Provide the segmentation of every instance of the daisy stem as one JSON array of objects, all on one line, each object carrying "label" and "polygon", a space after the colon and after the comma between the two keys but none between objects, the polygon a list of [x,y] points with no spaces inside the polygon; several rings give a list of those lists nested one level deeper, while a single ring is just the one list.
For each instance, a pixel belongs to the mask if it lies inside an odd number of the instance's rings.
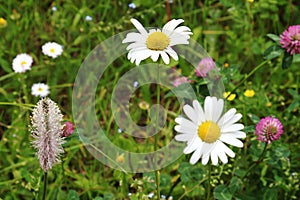
[{"label": "daisy stem", "polygon": [[20,77],[20,81],[22,85],[23,95],[24,95],[23,97],[25,104],[29,104],[28,95],[27,86],[25,81],[27,77],[25,76],[27,75],[20,74],[19,79]]},{"label": "daisy stem", "polygon": [[263,150],[258,160],[253,162],[252,164],[248,169],[245,174],[242,178],[243,179],[248,175],[251,170],[261,162],[265,154],[267,149],[268,143],[265,143],[264,149]]},{"label": "daisy stem", "polygon": [[45,172],[44,175],[44,184],[43,193],[42,200],[45,200],[46,196],[47,184],[47,172]]},{"label": "daisy stem", "polygon": [[212,169],[211,165],[209,165],[208,172],[208,179],[207,194],[207,198],[205,199],[209,200],[210,198],[210,187],[211,173],[211,167]]},{"label": "daisy stem", "polygon": [[258,70],[268,62],[270,61],[268,60],[266,60],[264,61],[254,68],[250,73],[245,75],[245,76],[239,83],[226,97],[226,99],[228,99],[230,95],[236,91],[246,80],[250,77]]},{"label": "daisy stem", "polygon": [[[156,117],[156,131],[154,143],[154,150],[155,152],[158,148],[158,132],[157,134],[159,127],[158,129],[159,125],[159,109],[157,106]],[[159,200],[160,198],[160,174],[159,170],[155,170],[156,183],[157,189],[157,199]],[[156,89],[156,93],[157,97],[156,100],[158,106],[160,103],[160,92],[159,75],[160,77],[159,71],[159,67],[158,65],[157,73],[158,83]],[[157,156],[155,156],[155,168],[157,164]]]}]

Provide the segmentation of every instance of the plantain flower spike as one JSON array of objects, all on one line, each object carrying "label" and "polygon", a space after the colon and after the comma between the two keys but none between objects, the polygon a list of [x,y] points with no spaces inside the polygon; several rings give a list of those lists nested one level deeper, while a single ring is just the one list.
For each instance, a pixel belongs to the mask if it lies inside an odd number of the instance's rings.
[{"label": "plantain flower spike", "polygon": [[62,124],[62,120],[63,116],[59,108],[56,103],[49,98],[42,98],[37,104],[33,111],[31,118],[31,134],[34,139],[33,139],[32,143],[33,147],[37,150],[37,154],[40,164],[41,168],[46,172],[52,168],[54,164],[61,163],[60,156],[64,151],[62,145],[65,142],[62,136],[64,125]]}]

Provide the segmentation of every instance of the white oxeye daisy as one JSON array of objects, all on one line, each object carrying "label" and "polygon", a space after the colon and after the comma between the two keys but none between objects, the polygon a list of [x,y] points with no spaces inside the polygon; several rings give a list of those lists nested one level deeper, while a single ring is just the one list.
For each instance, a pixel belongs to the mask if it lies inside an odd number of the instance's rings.
[{"label": "white oxeye daisy", "polygon": [[62,54],[63,50],[63,49],[62,45],[60,45],[54,42],[48,42],[42,46],[42,50],[43,54],[44,54],[50,57],[55,58],[60,55]]},{"label": "white oxeye daisy", "polygon": [[139,32],[128,33],[122,43],[131,43],[127,48],[129,51],[128,55],[128,59],[133,63],[134,61],[138,66],[141,61],[147,59],[149,56],[155,63],[161,54],[161,56],[165,64],[169,64],[170,61],[169,56],[178,61],[178,56],[176,52],[171,47],[180,44],[189,44],[189,38],[192,33],[190,28],[183,26],[176,27],[185,21],[182,19],[174,19],[168,22],[163,26],[162,30],[158,29],[152,29],[147,32],[140,22],[135,19],[130,20]]},{"label": "white oxeye daisy", "polygon": [[36,83],[35,85],[34,83],[31,89],[31,94],[35,96],[45,97],[50,93],[49,88],[49,86],[43,83]]},{"label": "white oxeye daisy", "polygon": [[188,154],[194,152],[190,159],[190,163],[195,164],[202,157],[202,164],[206,165],[210,158],[213,165],[218,165],[218,158],[224,163],[228,162],[227,155],[233,158],[235,154],[231,149],[224,144],[225,143],[238,147],[243,147],[243,143],[237,139],[246,137],[245,133],[241,131],[244,127],[244,125],[236,122],[240,120],[242,116],[241,114],[237,113],[234,107],[221,116],[223,109],[224,103],[223,99],[216,100],[218,98],[209,96],[205,98],[204,107],[204,111],[197,100],[193,100],[193,107],[186,105],[182,108],[189,119],[181,117],[174,119],[179,125],[175,125],[175,130],[181,134],[175,136],[176,141],[180,141],[187,142],[187,146],[184,150],[184,154]]},{"label": "white oxeye daisy", "polygon": [[13,59],[13,61],[12,66],[14,71],[17,73],[23,73],[27,70],[30,70],[31,68],[32,62],[33,64],[33,59],[30,55],[23,53],[18,55]]}]

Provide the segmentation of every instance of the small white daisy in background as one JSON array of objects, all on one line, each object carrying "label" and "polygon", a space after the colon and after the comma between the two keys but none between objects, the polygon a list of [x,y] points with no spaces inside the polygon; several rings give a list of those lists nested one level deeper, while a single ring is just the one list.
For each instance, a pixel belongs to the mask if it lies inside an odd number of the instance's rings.
[{"label": "small white daisy in background", "polygon": [[31,90],[31,94],[35,96],[45,97],[50,93],[49,88],[49,86],[43,83],[35,83],[37,84],[33,84]]},{"label": "small white daisy in background", "polygon": [[51,8],[53,12],[57,11],[57,7],[54,6]]},{"label": "small white daisy in background", "polygon": [[25,53],[24,53],[17,55],[13,60],[12,66],[13,70],[17,73],[23,73],[27,70],[31,70],[31,66],[33,62],[33,58],[29,55]]},{"label": "small white daisy in background", "polygon": [[43,54],[53,58],[55,58],[60,55],[62,54],[63,50],[63,49],[62,45],[60,45],[54,42],[48,42],[42,46],[42,50]]},{"label": "small white daisy in background", "polygon": [[118,133],[122,134],[121,133],[124,131],[120,128],[118,128]]},{"label": "small white daisy in background", "polygon": [[244,125],[237,122],[241,119],[242,115],[236,112],[236,109],[233,108],[229,110],[222,116],[221,115],[223,111],[224,103],[223,99],[218,99],[215,97],[211,97],[207,96],[205,100],[204,105],[204,111],[197,100],[193,100],[193,107],[186,105],[182,108],[189,119],[181,117],[176,118],[175,120],[179,125],[175,125],[175,130],[180,133],[174,137],[178,141],[187,142],[187,146],[184,150],[185,155],[194,152],[190,159],[190,163],[195,164],[202,157],[202,164],[206,165],[210,158],[213,165],[217,165],[219,158],[224,164],[228,162],[227,155],[233,158],[235,154],[231,149],[224,144],[225,143],[241,148],[244,144],[238,138],[245,138],[246,134],[240,130],[244,129]]},{"label": "small white daisy in background", "polygon": [[134,81],[133,86],[135,88],[137,88],[139,85],[138,81]]},{"label": "small white daisy in background", "polygon": [[90,16],[86,16],[85,19],[87,21],[92,21],[93,18]]},{"label": "small white daisy in background", "polygon": [[132,63],[135,62],[138,66],[141,61],[147,59],[149,56],[155,63],[158,59],[160,55],[165,64],[169,64],[170,62],[169,56],[171,56],[174,60],[178,60],[178,56],[176,52],[171,47],[180,44],[189,44],[189,38],[192,33],[190,28],[183,26],[176,27],[185,21],[182,19],[174,19],[168,22],[163,26],[162,30],[158,29],[152,29],[147,32],[140,22],[135,19],[131,19],[131,21],[136,28],[140,32],[138,33],[134,32],[128,33],[122,43],[132,43],[125,49],[129,50],[128,58]]},{"label": "small white daisy in background", "polygon": [[134,3],[129,3],[128,6],[129,8],[134,9],[136,8],[136,4]]}]

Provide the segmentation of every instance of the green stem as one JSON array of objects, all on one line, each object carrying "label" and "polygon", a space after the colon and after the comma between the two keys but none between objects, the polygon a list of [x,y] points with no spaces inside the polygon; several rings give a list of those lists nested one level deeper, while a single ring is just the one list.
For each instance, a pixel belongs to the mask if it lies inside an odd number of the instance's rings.
[{"label": "green stem", "polygon": [[0,81],[2,81],[8,78],[15,76],[17,73],[13,72],[14,73],[7,74],[0,77]]},{"label": "green stem", "polygon": [[257,66],[248,74],[246,74],[246,75],[239,83],[226,97],[226,99],[228,99],[230,95],[236,91],[246,80],[250,77],[258,70],[268,62],[270,60],[266,60],[264,61]]},{"label": "green stem", "polygon": [[208,174],[208,179],[207,194],[207,198],[205,199],[209,200],[210,198],[210,187],[211,173],[211,167],[212,169],[211,165],[209,165]]},{"label": "green stem", "polygon": [[[159,107],[157,107],[156,116],[156,131],[154,143],[154,151],[157,151],[158,147],[158,133],[157,133],[159,129],[158,126],[159,128]],[[156,183],[157,189],[157,199],[159,200],[160,198],[160,174],[159,170],[155,170]],[[159,64],[158,66],[157,73],[158,83],[156,89],[157,96],[156,101],[158,106],[160,103],[160,91],[159,76],[160,78],[159,69]],[[157,162],[157,156],[155,156],[155,166],[156,168]]]},{"label": "green stem", "polygon": [[11,102],[0,102],[0,107],[2,105],[6,105],[17,106],[22,107],[27,109],[31,109],[36,105],[30,104],[26,104]]},{"label": "green stem", "polygon": [[268,143],[265,143],[264,149],[263,150],[258,160],[253,162],[252,164],[248,169],[245,174],[242,178],[243,179],[247,176],[250,171],[261,162],[265,154],[267,149]]},{"label": "green stem", "polygon": [[23,95],[23,97],[25,104],[29,104],[29,100],[28,97],[29,97],[27,88],[26,81],[27,76],[24,74],[20,74],[20,76],[19,76],[22,87],[24,97]]},{"label": "green stem", "polygon": [[45,172],[44,175],[44,184],[43,193],[42,200],[45,200],[46,198],[47,183],[47,172]]}]

